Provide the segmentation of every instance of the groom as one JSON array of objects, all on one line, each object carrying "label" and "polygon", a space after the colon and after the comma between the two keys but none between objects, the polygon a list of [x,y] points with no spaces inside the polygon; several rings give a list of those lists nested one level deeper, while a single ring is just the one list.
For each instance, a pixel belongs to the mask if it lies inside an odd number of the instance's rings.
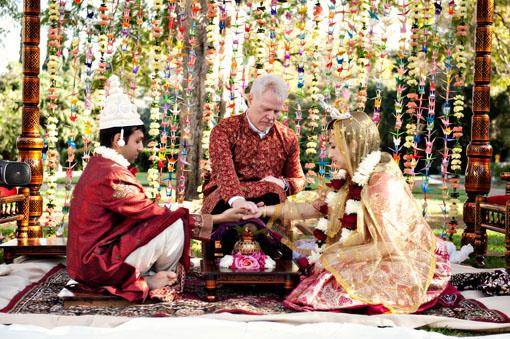
[{"label": "groom", "polygon": [[191,215],[184,207],[173,211],[160,206],[147,198],[141,184],[128,168],[143,150],[144,126],[135,106],[121,89],[119,79],[113,75],[110,79],[110,90],[103,110],[100,115],[99,128],[100,145],[95,151],[74,189],[70,208],[67,250],[67,269],[71,278],[93,289],[100,288],[131,301],[146,299],[148,292],[175,284],[177,277],[176,272],[179,262],[185,267],[189,266],[189,238],[209,239],[213,223],[235,222],[242,217],[241,210],[230,209],[219,215]]}]

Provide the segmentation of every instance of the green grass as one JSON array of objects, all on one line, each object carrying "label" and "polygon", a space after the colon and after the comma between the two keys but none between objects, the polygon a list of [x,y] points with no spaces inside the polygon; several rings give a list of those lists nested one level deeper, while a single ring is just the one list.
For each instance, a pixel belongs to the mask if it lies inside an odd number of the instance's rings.
[{"label": "green grass", "polygon": [[432,328],[425,326],[426,327],[418,328],[419,330],[423,330],[429,332],[434,332],[442,334],[446,336],[462,337],[481,336],[494,334],[492,333],[485,333],[469,331],[457,330],[458,329],[437,328]]}]

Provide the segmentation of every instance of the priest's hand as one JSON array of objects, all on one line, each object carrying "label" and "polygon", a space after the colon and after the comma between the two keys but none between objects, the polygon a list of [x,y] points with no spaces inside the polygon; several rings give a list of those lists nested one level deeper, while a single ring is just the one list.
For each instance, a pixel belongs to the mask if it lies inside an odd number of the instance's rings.
[{"label": "priest's hand", "polygon": [[249,213],[256,213],[258,210],[258,206],[254,202],[248,201],[243,198],[235,200],[232,204],[232,207],[237,209],[238,208],[246,210]]}]

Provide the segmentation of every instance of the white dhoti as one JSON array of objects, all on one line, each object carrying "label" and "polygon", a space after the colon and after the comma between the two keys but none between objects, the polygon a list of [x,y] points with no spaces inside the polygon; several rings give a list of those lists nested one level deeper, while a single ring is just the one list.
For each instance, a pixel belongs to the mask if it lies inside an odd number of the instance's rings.
[{"label": "white dhoti", "polygon": [[142,274],[147,273],[154,265],[154,269],[156,272],[163,271],[175,271],[180,258],[181,258],[184,246],[184,236],[183,223],[181,219],[177,219],[172,225],[168,227],[161,233],[145,245],[135,250],[126,258],[125,262],[134,267]]}]

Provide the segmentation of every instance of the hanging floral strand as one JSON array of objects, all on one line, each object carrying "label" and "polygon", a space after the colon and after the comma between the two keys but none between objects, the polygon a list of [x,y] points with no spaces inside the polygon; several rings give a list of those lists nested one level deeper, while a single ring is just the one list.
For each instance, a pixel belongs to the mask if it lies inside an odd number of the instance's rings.
[{"label": "hanging floral strand", "polygon": [[452,26],[456,26],[455,52],[454,50],[452,58],[458,73],[454,76],[453,85],[455,89],[455,95],[453,99],[453,114],[455,121],[452,131],[452,136],[456,140],[451,152],[451,167],[452,175],[449,180],[450,186],[450,193],[449,220],[446,231],[449,239],[453,239],[453,235],[457,232],[458,221],[457,220],[458,215],[459,195],[458,189],[460,184],[460,175],[462,167],[462,150],[461,139],[463,135],[463,129],[462,122],[464,107],[464,84],[467,58],[468,56],[465,50],[467,32],[468,26],[466,25],[467,17],[467,0],[457,0],[456,5]]},{"label": "hanging floral strand", "polygon": [[407,16],[406,12],[409,5],[406,0],[404,0],[401,6],[399,6],[400,12],[398,13],[400,24],[400,32],[402,36],[399,40],[399,50],[396,59],[396,64],[395,66],[397,70],[395,78],[396,84],[396,90],[395,111],[394,115],[395,121],[393,132],[391,132],[393,141],[393,148],[389,148],[392,152],[393,158],[396,163],[400,165],[401,155],[401,151],[404,145],[401,145],[402,137],[406,132],[401,132],[405,111],[403,110],[405,106],[404,101],[405,97],[404,93],[407,89],[405,80],[407,71],[406,58],[406,40],[405,36],[407,32]]},{"label": "hanging floral strand", "polygon": [[94,25],[94,9],[90,2],[87,2],[86,9],[86,36],[84,44],[85,62],[85,77],[83,81],[84,83],[84,111],[83,122],[84,126],[83,141],[84,148],[83,149],[82,164],[84,168],[89,161],[91,150],[89,145],[92,141],[96,125],[92,115],[92,109],[93,107],[92,100],[93,64],[94,58],[92,41],[95,34]]},{"label": "hanging floral strand", "polygon": [[58,99],[59,94],[58,73],[60,69],[62,33],[59,23],[61,23],[59,5],[56,0],[51,0],[48,5],[49,16],[48,45],[48,50],[49,60],[47,66],[47,70],[49,78],[50,86],[47,91],[47,120],[45,140],[45,144],[47,148],[45,156],[46,164],[45,168],[47,171],[44,177],[46,182],[47,188],[45,195],[47,219],[44,226],[48,227],[48,232],[52,235],[55,233],[57,224],[56,215],[57,170],[60,164],[58,152],[56,148],[58,140],[57,124],[58,120],[56,116],[56,112],[59,106]]},{"label": "hanging floral strand", "polygon": [[[71,133],[67,141],[67,150],[65,186],[64,202],[61,221],[56,233],[57,236],[63,236],[64,232],[65,218],[68,214],[70,206],[70,200],[72,189],[73,170],[76,164],[75,162],[76,138],[78,129],[76,125],[78,117],[78,97],[77,88],[79,80],[79,67],[78,62],[80,42],[78,25],[80,21],[76,20],[73,39],[72,38],[70,49],[70,54],[72,57],[72,61],[70,69],[72,74],[72,91],[69,100],[69,111],[68,115],[69,123],[68,127]],[[75,5],[71,14],[75,13],[72,17],[78,18],[80,10],[80,4],[75,2],[74,3]]]},{"label": "hanging floral strand", "polygon": [[162,50],[161,41],[162,29],[161,24],[162,0],[154,0],[153,5],[153,15],[151,19],[151,31],[150,36],[151,42],[150,57],[152,69],[150,91],[152,99],[150,110],[150,123],[148,133],[151,139],[148,145],[150,152],[149,160],[153,162],[148,171],[147,178],[149,188],[145,190],[148,197],[156,201],[160,201],[161,197],[161,180],[165,157],[161,160],[160,153],[160,144],[157,138],[160,136],[161,118],[160,106],[161,86],[161,79],[160,72],[162,69]]}]

